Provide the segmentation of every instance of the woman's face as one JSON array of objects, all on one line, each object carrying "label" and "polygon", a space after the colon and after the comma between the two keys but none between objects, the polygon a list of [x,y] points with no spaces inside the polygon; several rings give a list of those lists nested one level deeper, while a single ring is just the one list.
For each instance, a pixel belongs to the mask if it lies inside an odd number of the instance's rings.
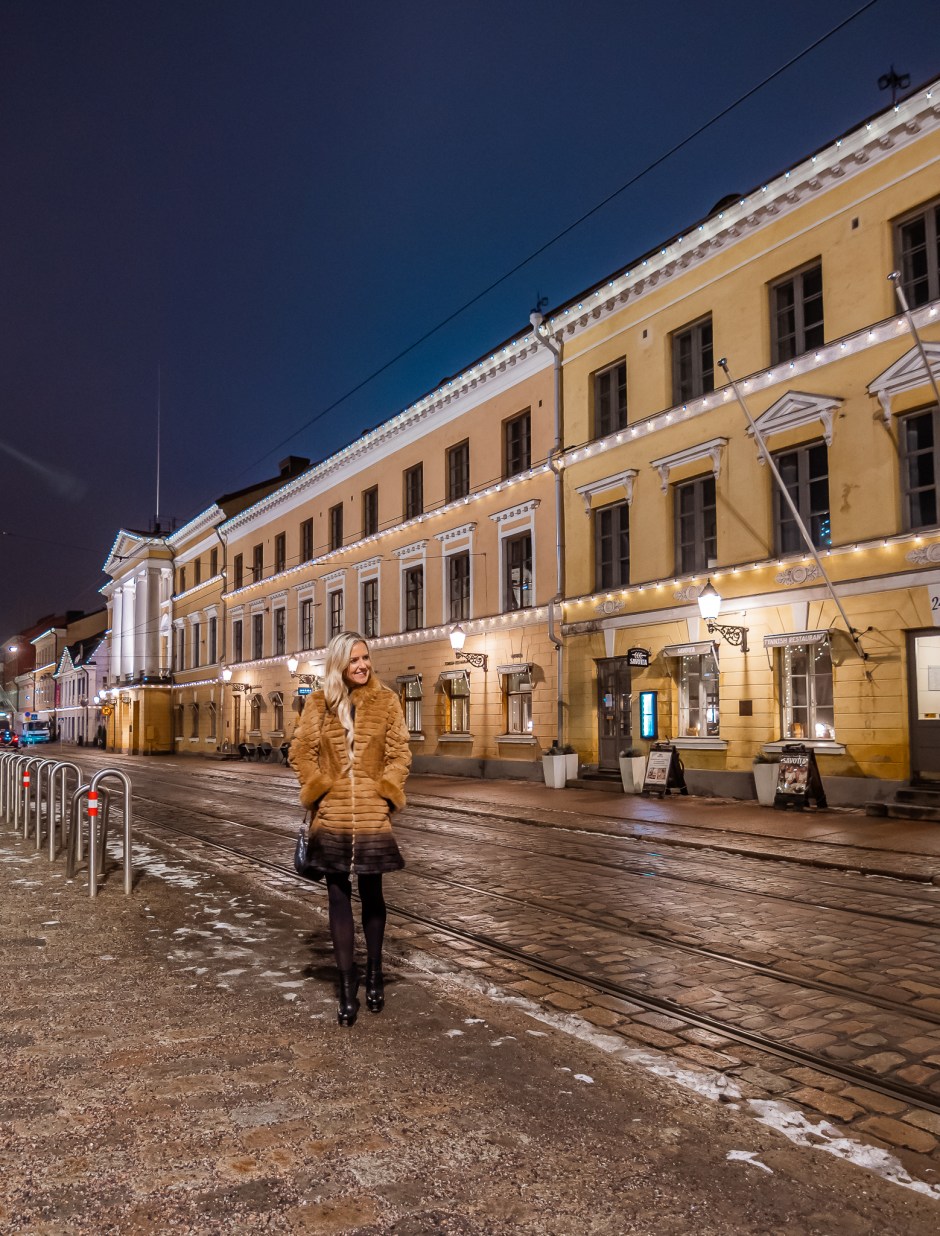
[{"label": "woman's face", "polygon": [[358,642],[353,645],[349,662],[344,672],[344,677],[348,686],[352,687],[364,685],[369,680],[372,670],[369,651],[365,643]]}]

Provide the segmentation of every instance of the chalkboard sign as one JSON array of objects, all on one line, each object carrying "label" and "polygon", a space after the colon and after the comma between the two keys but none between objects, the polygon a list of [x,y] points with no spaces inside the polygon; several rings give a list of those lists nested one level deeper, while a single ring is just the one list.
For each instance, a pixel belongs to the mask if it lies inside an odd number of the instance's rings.
[{"label": "chalkboard sign", "polygon": [[790,808],[803,809],[811,805],[826,808],[827,802],[814,750],[798,744],[784,747],[781,753],[774,802],[775,808],[784,810]]},{"label": "chalkboard sign", "polygon": [[688,793],[684,778],[684,769],[676,747],[664,743],[654,745],[649,752],[643,788],[640,794],[645,795],[655,793],[662,797],[668,795],[673,788],[684,794]]}]

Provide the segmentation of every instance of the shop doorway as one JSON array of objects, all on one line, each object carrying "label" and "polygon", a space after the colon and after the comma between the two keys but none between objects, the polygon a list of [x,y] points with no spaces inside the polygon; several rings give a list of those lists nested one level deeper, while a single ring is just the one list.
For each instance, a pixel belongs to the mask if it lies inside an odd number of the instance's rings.
[{"label": "shop doorway", "polygon": [[631,670],[626,657],[597,659],[598,717],[598,769],[604,771],[619,772],[619,753],[632,745],[632,711]]},{"label": "shop doorway", "polygon": [[930,628],[925,630],[907,632],[909,718],[911,781],[940,783],[940,629]]}]

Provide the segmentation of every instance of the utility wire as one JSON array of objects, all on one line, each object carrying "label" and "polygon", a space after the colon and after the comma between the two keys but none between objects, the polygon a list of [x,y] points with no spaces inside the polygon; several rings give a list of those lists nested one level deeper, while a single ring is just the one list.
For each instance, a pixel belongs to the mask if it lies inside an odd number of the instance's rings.
[{"label": "utility wire", "polygon": [[240,477],[281,449],[409,354],[597,213],[769,84],[877,4],[880,0],[868,0],[852,13],[743,94],[643,168],[623,184],[488,285],[406,347],[384,363],[311,418],[297,430],[245,467],[236,477]]}]

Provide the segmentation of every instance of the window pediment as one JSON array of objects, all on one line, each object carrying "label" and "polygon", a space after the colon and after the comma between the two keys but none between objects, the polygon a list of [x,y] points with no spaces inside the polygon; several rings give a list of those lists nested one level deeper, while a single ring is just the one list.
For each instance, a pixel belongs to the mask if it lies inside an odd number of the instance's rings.
[{"label": "window pediment", "polygon": [[[844,401],[837,397],[800,392],[788,391],[754,421],[762,437],[766,438],[810,424],[821,423],[826,446],[831,446],[834,414]],[[748,436],[754,437],[754,430],[749,426],[747,430]],[[762,454],[759,462],[765,462]]]},{"label": "window pediment", "polygon": [[595,495],[622,490],[627,502],[628,506],[632,506],[635,479],[639,473],[636,469],[628,469],[624,471],[581,486],[576,487],[576,491],[583,499],[585,506],[585,513],[589,515],[592,507],[592,501]]},{"label": "window pediment", "polygon": [[659,472],[662,492],[667,493],[671,472],[685,465],[705,460],[710,461],[716,481],[720,474],[721,458],[723,449],[727,444],[728,438],[719,437],[650,462],[651,466]]},{"label": "window pediment", "polygon": [[[868,385],[868,392],[878,398],[882,408],[885,424],[890,425],[892,399],[895,395],[930,384],[930,377],[918,347],[914,346]],[[925,342],[923,346],[931,372],[935,380],[940,381],[940,342]]]}]

